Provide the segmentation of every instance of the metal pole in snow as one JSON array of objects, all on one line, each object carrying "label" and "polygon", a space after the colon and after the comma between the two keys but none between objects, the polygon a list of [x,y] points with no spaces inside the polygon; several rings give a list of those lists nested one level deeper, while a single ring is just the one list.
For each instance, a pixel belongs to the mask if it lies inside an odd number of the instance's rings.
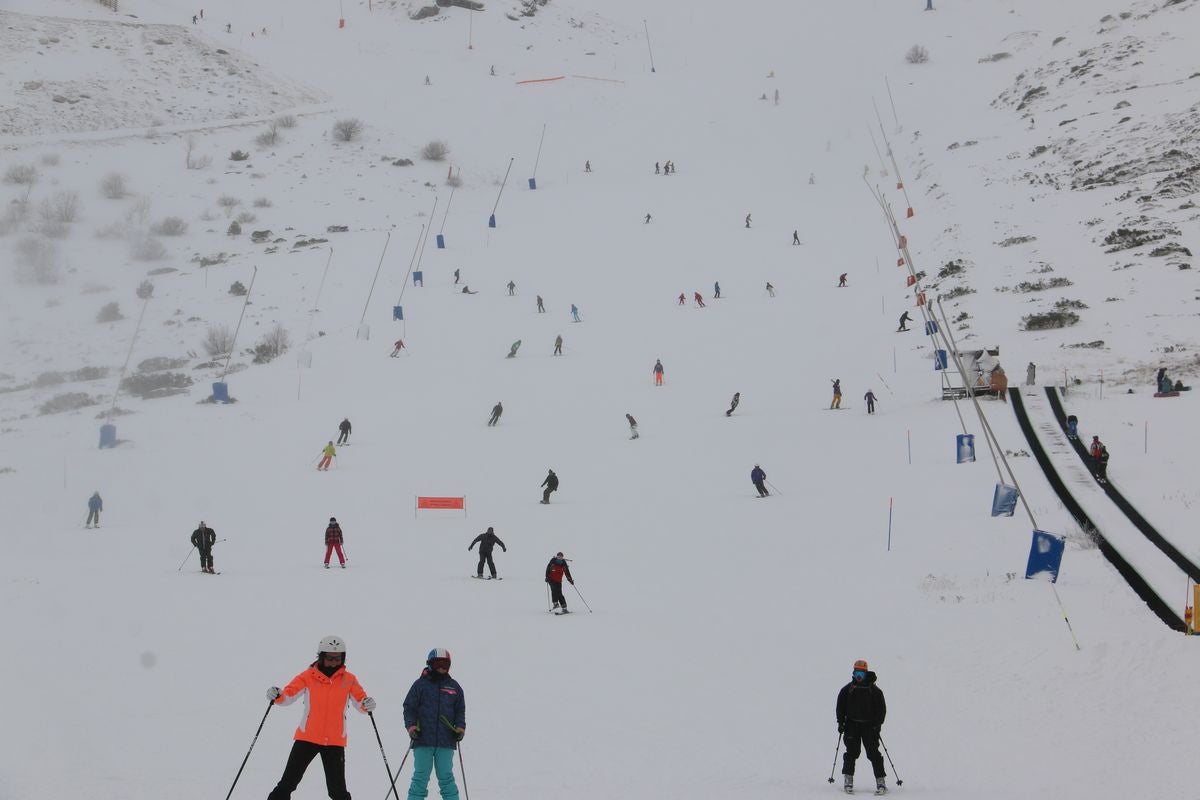
[{"label": "metal pole in snow", "polygon": [[532,178],[536,179],[536,173],[538,165],[540,161],[540,155],[544,141],[547,125],[544,123],[539,145],[535,159],[535,164],[533,169]]},{"label": "metal pole in snow", "polygon": [[893,498],[889,497],[889,504],[888,526],[887,543],[887,549],[890,553],[891,536],[892,530],[893,506]]},{"label": "metal pole in snow", "polygon": [[908,463],[911,467],[912,462],[911,455],[911,430],[906,431],[907,441]]},{"label": "metal pole in snow", "polygon": [[656,72],[654,64],[651,44],[646,19],[643,20],[648,50],[651,66],[651,73]]}]

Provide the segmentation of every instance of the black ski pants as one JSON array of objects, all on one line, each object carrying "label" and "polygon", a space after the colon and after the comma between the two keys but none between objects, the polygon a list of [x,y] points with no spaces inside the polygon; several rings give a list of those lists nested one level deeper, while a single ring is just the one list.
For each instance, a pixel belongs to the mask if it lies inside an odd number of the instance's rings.
[{"label": "black ski pants", "polygon": [[493,413],[488,422],[488,426],[494,426],[498,421],[500,417],[500,413]]},{"label": "black ski pants", "polygon": [[543,503],[549,503],[549,500],[551,493],[556,490],[548,486],[544,489],[543,498]]},{"label": "black ski pants", "polygon": [[211,548],[206,549],[200,548],[199,550],[201,566],[204,568],[213,569],[213,560]]},{"label": "black ski pants", "polygon": [[871,764],[875,778],[885,777],[884,761],[879,749],[879,742],[880,736],[879,729],[867,723],[846,722],[843,739],[845,746],[842,774],[847,775],[854,775],[855,769],[855,763],[860,754],[861,749],[865,748],[867,757]]},{"label": "black ski pants", "polygon": [[492,550],[481,550],[479,553],[479,562],[477,568],[477,575],[482,576],[485,563],[488,567],[493,578],[498,574],[492,556]]},{"label": "black ski pants", "polygon": [[98,526],[99,522],[99,517],[100,513],[99,510],[90,510],[85,525],[92,525],[93,523]]},{"label": "black ski pants", "polygon": [[568,606],[563,594],[562,581],[548,581],[551,591],[551,595],[552,601],[555,605],[560,606],[564,609]]},{"label": "black ski pants", "polygon": [[338,439],[336,443],[338,445],[348,442],[348,438],[351,432],[347,431],[341,431]]},{"label": "black ski pants", "polygon": [[758,492],[760,497],[764,497],[770,495],[766,488],[763,481],[756,481],[754,484]]},{"label": "black ski pants", "polygon": [[345,748],[338,746],[323,746],[308,742],[296,740],[288,757],[284,773],[277,785],[268,796],[267,800],[288,800],[296,789],[311,761],[319,754],[324,768],[328,795],[333,800],[351,800],[351,795],[347,790],[345,780]]}]

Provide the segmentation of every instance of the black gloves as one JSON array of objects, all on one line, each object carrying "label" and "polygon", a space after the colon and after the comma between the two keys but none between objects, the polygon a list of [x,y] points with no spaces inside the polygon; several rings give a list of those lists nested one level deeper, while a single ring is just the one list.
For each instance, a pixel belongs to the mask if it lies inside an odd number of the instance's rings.
[{"label": "black gloves", "polygon": [[845,730],[845,724],[841,722],[839,722],[837,727],[839,735],[840,734],[844,734]]}]

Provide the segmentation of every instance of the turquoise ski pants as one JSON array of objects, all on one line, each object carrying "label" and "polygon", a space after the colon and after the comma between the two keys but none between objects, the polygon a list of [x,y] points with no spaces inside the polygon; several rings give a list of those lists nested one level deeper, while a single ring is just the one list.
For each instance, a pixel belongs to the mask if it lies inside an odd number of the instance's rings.
[{"label": "turquoise ski pants", "polygon": [[453,771],[454,750],[450,748],[414,747],[413,752],[414,769],[408,793],[408,800],[424,800],[428,795],[428,784],[432,770],[436,772],[440,793],[443,800],[458,800],[459,794]]}]

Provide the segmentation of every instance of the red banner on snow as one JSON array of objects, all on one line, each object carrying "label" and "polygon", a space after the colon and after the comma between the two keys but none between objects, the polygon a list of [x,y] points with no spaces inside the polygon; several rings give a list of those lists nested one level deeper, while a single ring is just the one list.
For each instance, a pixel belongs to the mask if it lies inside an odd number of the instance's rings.
[{"label": "red banner on snow", "polygon": [[463,510],[465,505],[465,497],[435,497],[417,496],[417,509]]}]

